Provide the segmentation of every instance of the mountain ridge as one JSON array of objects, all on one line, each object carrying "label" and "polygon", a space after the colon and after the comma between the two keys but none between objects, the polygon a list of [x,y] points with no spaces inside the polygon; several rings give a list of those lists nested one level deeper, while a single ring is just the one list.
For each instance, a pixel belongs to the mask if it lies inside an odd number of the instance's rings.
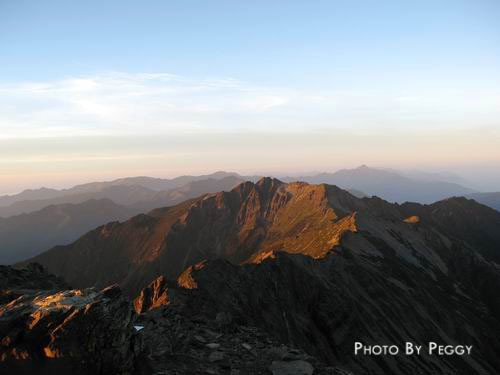
[{"label": "mountain ridge", "polygon": [[[415,237],[415,233],[408,230],[413,226],[403,222],[406,218],[417,215],[421,217],[418,227],[436,225],[436,220],[428,220],[427,212],[433,207],[416,204],[392,204],[376,197],[360,199],[335,186],[325,184],[311,185],[304,183],[285,183],[273,178],[263,178],[256,183],[244,182],[230,191],[204,195],[169,208],[154,210],[147,214],[137,216],[123,223],[109,223],[88,233],[71,245],[56,247],[33,259],[49,267],[50,272],[68,277],[68,281],[78,287],[106,285],[110,283],[122,283],[126,291],[136,293],[160,274],[164,274],[169,278],[174,278],[188,266],[204,259],[222,257],[237,263],[259,261],[277,251],[297,252],[318,258],[335,249],[345,235],[347,241],[353,240],[349,232],[370,231],[399,247],[394,238],[386,233],[391,227]],[[74,267],[85,265],[77,254],[86,254],[90,251],[95,253],[86,274],[95,268],[98,276],[75,281]],[[401,248],[402,255],[413,262],[419,262],[410,249]],[[477,235],[471,237],[480,252],[492,252],[491,248],[483,249],[480,241]],[[476,203],[472,203],[475,210],[485,210],[497,220],[494,211]],[[106,269],[111,261],[118,264],[110,275]],[[454,232],[449,223],[442,225],[450,236]],[[485,228],[487,233],[493,233],[497,224],[496,220],[493,225]],[[422,257],[432,261],[432,256],[423,250]],[[353,236],[359,241],[366,242],[362,236]],[[417,239],[421,247],[425,248],[422,239]],[[101,253],[100,248],[107,248],[106,253]],[[367,252],[381,253],[373,249]]]},{"label": "mountain ridge", "polygon": [[[473,200],[455,196],[429,205],[415,203],[393,204],[378,197],[358,198],[336,186],[326,184],[288,183],[267,177],[255,182],[243,182],[230,191],[207,194],[171,207],[160,208],[134,217],[122,223],[109,223],[88,233],[70,245],[56,247],[32,259],[77,288],[93,287],[100,288],[118,282],[143,318],[163,316],[175,308],[176,314],[195,320],[201,310],[209,320],[229,316],[239,325],[257,327],[291,346],[298,347],[330,364],[361,374],[367,373],[388,375],[432,373],[438,375],[471,374],[489,375],[499,371],[500,329],[500,267],[498,252],[500,241],[500,213]],[[354,341],[369,345],[437,342],[444,345],[473,345],[474,351],[470,357],[406,356],[360,357],[353,354]]]},{"label": "mountain ridge", "polygon": [[375,195],[389,201],[401,203],[406,202],[432,203],[436,201],[444,199],[451,196],[471,194],[477,191],[460,185],[456,183],[437,180],[427,180],[411,178],[392,170],[380,169],[372,168],[362,164],[361,166],[353,169],[342,169],[332,173],[320,173],[312,176],[296,177],[287,177],[284,181],[289,182],[298,180],[315,184],[320,183],[324,183],[336,185],[346,190],[351,189],[360,191],[371,196]]},{"label": "mountain ridge", "polygon": [[56,245],[70,243],[91,229],[110,221],[125,220],[134,215],[135,212],[126,207],[119,205],[108,199],[93,199],[77,204],[64,204],[47,206],[38,211],[4,218],[0,218],[0,257],[2,263],[11,264],[34,256]]}]

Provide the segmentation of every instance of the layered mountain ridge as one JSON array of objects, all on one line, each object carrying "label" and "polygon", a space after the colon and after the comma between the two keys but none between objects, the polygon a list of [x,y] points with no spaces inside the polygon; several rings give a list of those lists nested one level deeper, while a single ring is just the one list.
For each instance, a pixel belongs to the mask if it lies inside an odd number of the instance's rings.
[{"label": "layered mountain ridge", "polygon": [[38,254],[58,244],[68,244],[95,227],[111,221],[125,220],[137,213],[133,210],[116,204],[108,199],[91,200],[78,204],[70,204],[50,205],[40,210],[27,214],[22,214],[5,218],[0,218],[0,257],[4,263],[11,264]]},{"label": "layered mountain ridge", "polygon": [[[336,186],[287,183],[271,178],[262,178],[257,183],[245,182],[229,191],[203,195],[174,206],[157,209],[124,222],[109,223],[90,232],[71,245],[56,247],[34,259],[77,288],[102,288],[117,282],[134,302],[136,312],[150,316],[169,316],[171,310],[184,319],[195,319],[201,311],[211,321],[220,316],[231,316],[237,326],[257,327],[290,346],[298,347],[325,362],[361,374],[491,374],[500,371],[497,354],[500,350],[500,298],[496,292],[500,286],[500,270],[498,252],[500,241],[500,213],[473,200],[457,197],[426,205],[414,203],[393,204],[376,197],[358,198]],[[472,356],[395,356],[371,357],[354,355],[354,341],[369,345],[404,345],[405,341],[425,346],[431,341],[444,345],[473,345]]]},{"label": "layered mountain ridge", "polygon": [[[380,255],[382,250],[367,243],[365,232],[393,246],[401,258],[419,265],[429,262],[443,269],[442,260],[434,247],[452,244],[457,223],[471,229],[464,234],[479,253],[495,257],[491,243],[496,244],[498,239],[496,232],[499,213],[472,201],[453,199],[431,205],[407,204],[403,205],[391,204],[377,197],[360,199],[343,190],[331,185],[311,185],[304,183],[284,183],[274,178],[263,178],[256,183],[245,182],[230,191],[207,195],[167,208],[153,210],[148,214],[139,215],[123,223],[110,223],[91,231],[71,245],[56,247],[33,259],[43,264],[52,272],[65,278],[69,283],[78,287],[96,286],[100,287],[119,282],[126,291],[135,294],[160,274],[174,279],[187,267],[205,259],[222,258],[235,263],[258,262],[276,251],[299,253],[319,258],[346,242],[356,242],[363,252]],[[489,226],[478,225],[476,236],[469,236],[473,227],[461,210],[465,202],[471,206],[477,217],[491,217]],[[445,217],[436,216],[436,206],[451,207]],[[416,215],[420,217],[420,223],[408,223],[404,219]],[[489,235],[494,242],[481,242],[480,236]]]},{"label": "layered mountain ridge", "polygon": [[[0,207],[0,263],[12,264],[37,255],[57,245],[65,245],[71,243],[90,230],[109,222],[126,220],[140,213],[149,211],[154,208],[174,205],[184,201],[210,192],[227,191],[242,182],[240,178],[233,176],[222,177],[218,179],[211,178],[193,181],[169,191],[153,191],[141,186],[131,185],[115,185],[103,188],[97,192],[83,192],[79,194],[67,195],[47,200],[37,200],[17,202],[7,207]],[[21,214],[2,218],[2,213],[12,212],[26,211],[30,213]],[[38,207],[44,207],[37,211],[29,212]],[[118,205],[115,201],[123,203]]]},{"label": "layered mountain ridge", "polygon": [[303,253],[319,258],[337,244],[342,234],[348,230],[354,230],[354,217],[346,202],[356,203],[357,199],[340,189],[326,185],[315,186],[302,183],[285,184],[275,179],[265,178],[256,183],[246,182],[227,192],[207,195],[172,207],[154,210],[146,215],[139,215],[123,223],[110,223],[89,233],[71,245],[57,247],[35,258],[56,274],[62,275],[74,286],[83,287],[91,285],[102,286],[117,282],[122,284],[125,290],[137,292],[160,273],[170,278],[175,278],[187,267],[204,259],[221,257],[236,262],[255,261],[270,252],[282,250]]},{"label": "layered mountain ridge", "polygon": [[438,176],[422,177],[417,174],[411,175],[392,170],[381,169],[363,165],[353,169],[342,169],[333,173],[322,173],[310,176],[292,177],[285,178],[285,181],[289,182],[298,180],[316,184],[322,183],[333,184],[348,190],[352,189],[357,190],[369,195],[375,195],[391,202],[395,202],[402,203],[406,201],[424,203],[432,203],[453,196],[459,196],[474,193],[474,190],[451,181],[446,181]]}]

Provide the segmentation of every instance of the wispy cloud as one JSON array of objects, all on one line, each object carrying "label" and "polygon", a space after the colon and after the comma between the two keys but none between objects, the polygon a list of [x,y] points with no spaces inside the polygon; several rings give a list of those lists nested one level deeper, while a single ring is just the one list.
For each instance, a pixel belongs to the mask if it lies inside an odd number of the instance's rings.
[{"label": "wispy cloud", "polygon": [[224,116],[258,114],[270,111],[287,103],[287,95],[277,90],[251,86],[230,78],[216,79],[192,80],[172,74],[144,74],[109,73],[100,75],[87,77],[68,78],[52,82],[23,83],[0,86],[0,127],[2,131],[1,137],[29,135],[33,136],[90,135],[117,132],[123,134],[147,131],[158,132],[195,130],[205,126],[210,130],[212,125],[218,128],[224,127]]},{"label": "wispy cloud", "polygon": [[93,135],[160,134],[221,131],[309,131],[317,129],[348,128],[358,127],[353,131],[366,132],[376,132],[380,129],[431,126],[489,126],[500,123],[500,93],[450,92],[395,92],[323,90],[315,91],[304,89],[265,87],[230,78],[193,79],[173,74],[159,73],[135,73],[111,72],[92,76],[71,77],[47,82],[27,82],[0,85],[0,138],[47,137]]}]

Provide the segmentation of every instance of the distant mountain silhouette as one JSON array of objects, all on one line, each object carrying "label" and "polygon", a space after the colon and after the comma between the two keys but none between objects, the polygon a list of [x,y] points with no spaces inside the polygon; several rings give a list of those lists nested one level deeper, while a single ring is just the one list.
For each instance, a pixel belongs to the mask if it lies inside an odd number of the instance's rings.
[{"label": "distant mountain silhouette", "polygon": [[60,190],[46,188],[42,187],[43,188],[26,190],[18,194],[10,195],[0,196],[0,207],[8,206],[17,202],[27,200],[51,199],[60,196],[61,194]]},{"label": "distant mountain silhouette", "polygon": [[187,199],[206,193],[227,190],[246,180],[257,180],[255,176],[242,177],[235,173],[218,172],[205,176],[183,176],[172,179],[162,179],[147,177],[137,177],[125,178],[107,182],[95,182],[79,185],[69,189],[59,190],[49,189],[27,190],[17,195],[0,197],[0,202],[4,202],[4,206],[0,206],[0,217],[7,217],[36,211],[48,206],[68,203],[77,204],[92,199],[109,199],[117,204],[131,206],[139,212],[148,211],[154,208],[175,204]]},{"label": "distant mountain silhouette", "polygon": [[51,205],[35,212],[0,219],[0,264],[8,264],[32,257],[58,244],[67,244],[73,241],[88,231],[107,222],[127,219],[135,213],[128,208],[117,205],[110,200],[103,199],[99,200],[91,200],[78,204],[69,204]]},{"label": "distant mountain silhouette", "polygon": [[[201,181],[226,179],[219,188],[213,183],[207,182],[207,188],[193,186],[185,189],[197,190],[199,194],[224,190],[229,186],[231,177],[235,181],[257,181],[260,176],[243,176],[230,172],[219,171],[208,175],[196,176],[182,176],[170,179],[146,177],[130,177],[102,182],[94,182],[78,185],[68,189],[59,190],[43,188],[35,190],[28,190],[16,195],[0,197],[0,217],[6,217],[35,211],[52,204],[79,203],[89,199],[110,199],[119,204],[141,208],[145,211],[168,204],[172,204],[196,196],[192,194],[182,194],[183,187]],[[279,178],[285,182],[302,181],[315,184],[325,183],[339,186],[359,197],[375,195],[392,202],[412,201],[422,203],[430,203],[453,196],[462,196],[477,192],[449,180],[460,180],[458,176],[442,173],[438,174],[418,171],[400,172],[388,169],[375,169],[363,165],[357,168],[340,170],[334,173],[324,173],[308,176]]]},{"label": "distant mountain silhouette", "polygon": [[159,208],[174,205],[195,197],[200,196],[204,194],[230,190],[245,180],[240,177],[235,175],[236,176],[227,176],[219,179],[211,178],[192,181],[182,186],[171,190],[158,192],[152,197],[145,201],[141,201],[133,205],[132,206],[142,212],[146,212],[155,208]]},{"label": "distant mountain silhouette", "polygon": [[[464,185],[466,186],[470,181],[456,174],[449,172],[429,172],[413,169],[409,170],[392,170],[394,172],[402,175],[409,178],[418,180],[431,181],[436,181],[449,182]],[[392,169],[387,169],[390,171]]]},{"label": "distant mountain silhouette", "polygon": [[156,191],[166,191],[179,188],[190,183],[198,181],[210,179],[219,180],[228,177],[236,177],[247,180],[255,181],[259,177],[253,176],[244,177],[234,173],[222,171],[219,171],[208,175],[192,176],[189,175],[181,176],[170,179],[155,178],[143,176],[122,178],[106,182],[95,182],[79,185],[65,191],[73,193],[89,192],[98,191],[113,186],[122,185],[131,186],[141,186],[148,189]]},{"label": "distant mountain silhouette", "polygon": [[72,194],[66,193],[57,197],[49,199],[25,200],[16,202],[6,207],[0,207],[0,217],[8,217],[25,213],[30,213],[51,205],[69,204],[79,204],[92,199],[109,199],[120,205],[128,205],[154,198],[157,192],[138,185],[111,185],[95,191],[89,191],[85,192],[82,190],[78,193],[72,190]]},{"label": "distant mountain silhouette", "polygon": [[352,169],[346,169],[340,170],[334,173],[323,173],[311,176],[297,177],[293,178],[289,177],[285,178],[285,181],[302,181],[315,184],[325,183],[336,185],[346,190],[353,189],[360,191],[366,194],[380,197],[391,202],[398,202],[402,203],[406,201],[424,203],[431,203],[452,196],[460,196],[476,192],[474,190],[455,183],[437,180],[417,179],[410,178],[389,170],[371,168],[365,165]]},{"label": "distant mountain silhouette", "polygon": [[488,206],[500,211],[500,192],[491,192],[487,193],[478,193],[470,194],[465,197],[472,199],[473,199],[480,203]]}]

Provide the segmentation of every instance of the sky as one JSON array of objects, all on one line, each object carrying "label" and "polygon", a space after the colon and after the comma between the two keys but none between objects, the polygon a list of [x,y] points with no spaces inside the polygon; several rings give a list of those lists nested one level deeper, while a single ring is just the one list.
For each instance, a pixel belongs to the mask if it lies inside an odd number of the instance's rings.
[{"label": "sky", "polygon": [[500,191],[500,2],[496,0],[452,0],[407,2],[397,0],[257,1],[126,1],[0,0],[0,195],[42,186],[65,187],[78,183],[138,175],[162,177],[227,170],[243,173],[293,174],[349,168],[364,164],[376,167],[454,172],[466,177],[478,189]]}]

